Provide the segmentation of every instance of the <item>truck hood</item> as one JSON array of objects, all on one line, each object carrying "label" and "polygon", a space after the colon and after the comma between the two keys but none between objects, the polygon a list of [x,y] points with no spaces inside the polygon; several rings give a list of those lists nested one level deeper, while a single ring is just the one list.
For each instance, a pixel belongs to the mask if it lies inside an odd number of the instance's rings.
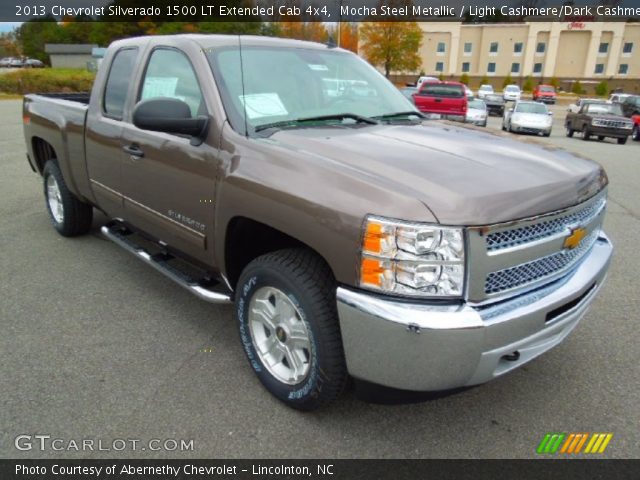
[{"label": "truck hood", "polygon": [[554,150],[469,129],[442,124],[390,125],[283,130],[275,133],[270,140],[282,147],[334,163],[347,174],[374,185],[414,197],[421,201],[442,224],[455,225],[485,225],[519,219],[553,211],[577,204],[600,190],[604,177],[601,167],[595,162],[578,157],[561,150]]}]

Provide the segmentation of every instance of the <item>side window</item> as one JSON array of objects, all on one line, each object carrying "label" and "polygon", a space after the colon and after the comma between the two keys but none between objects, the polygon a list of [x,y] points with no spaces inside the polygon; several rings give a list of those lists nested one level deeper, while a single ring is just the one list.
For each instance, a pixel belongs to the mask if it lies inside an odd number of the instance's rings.
[{"label": "side window", "polygon": [[173,98],[186,102],[189,106],[193,117],[206,113],[202,94],[193,68],[187,57],[181,52],[170,49],[158,49],[153,52],[149,61],[141,89],[140,100],[162,97]]},{"label": "side window", "polygon": [[127,98],[128,89],[130,84],[130,80],[133,75],[136,59],[138,53],[138,49],[127,49],[117,52],[112,63],[105,89],[103,106],[105,114],[116,119],[122,119],[124,108]]}]

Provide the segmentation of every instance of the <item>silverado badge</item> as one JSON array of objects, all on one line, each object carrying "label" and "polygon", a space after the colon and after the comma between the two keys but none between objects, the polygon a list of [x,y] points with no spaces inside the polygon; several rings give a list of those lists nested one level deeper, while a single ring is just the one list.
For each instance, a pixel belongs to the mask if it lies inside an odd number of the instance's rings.
[{"label": "silverado badge", "polygon": [[570,235],[566,238],[564,242],[563,247],[569,249],[573,249],[577,247],[580,243],[587,233],[585,229],[581,227],[576,228],[572,229]]}]

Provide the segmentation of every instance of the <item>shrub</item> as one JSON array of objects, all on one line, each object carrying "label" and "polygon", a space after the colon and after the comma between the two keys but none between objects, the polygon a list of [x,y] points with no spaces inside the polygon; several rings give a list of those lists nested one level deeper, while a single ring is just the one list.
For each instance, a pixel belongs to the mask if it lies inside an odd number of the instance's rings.
[{"label": "shrub", "polygon": [[533,82],[530,76],[527,76],[525,79],[523,86],[523,91],[528,92],[532,92],[534,87]]},{"label": "shrub", "polygon": [[553,86],[556,90],[558,90],[560,86],[560,82],[558,78],[556,77],[552,77],[549,82],[549,85]]},{"label": "shrub", "polygon": [[468,75],[465,73],[463,73],[460,78],[460,83],[462,83],[466,85],[468,85],[470,80]]},{"label": "shrub", "polygon": [[581,84],[579,80],[576,80],[573,84],[571,89],[572,93],[577,94],[583,94],[586,92],[585,91]]},{"label": "shrub", "polygon": [[513,80],[510,74],[508,74],[505,78],[502,85],[503,87],[503,88],[509,85],[513,84]]},{"label": "shrub", "polygon": [[597,96],[606,96],[609,91],[608,82],[604,80],[597,84],[595,88],[595,92]]},{"label": "shrub", "polygon": [[489,80],[487,76],[486,75],[482,77],[480,81],[480,85],[489,84]]},{"label": "shrub", "polygon": [[9,72],[0,76],[0,93],[9,94],[50,93],[70,93],[90,91],[92,87],[95,77],[95,73],[89,72],[84,70],[62,69],[55,69],[48,68],[44,69],[23,69]]}]

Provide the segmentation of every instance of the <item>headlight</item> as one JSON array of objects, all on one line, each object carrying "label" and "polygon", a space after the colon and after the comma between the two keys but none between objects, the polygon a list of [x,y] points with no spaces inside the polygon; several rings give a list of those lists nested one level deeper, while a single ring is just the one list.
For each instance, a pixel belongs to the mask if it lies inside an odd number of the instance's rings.
[{"label": "headlight", "polygon": [[425,224],[399,221],[370,216],[365,221],[359,277],[360,287],[406,296],[435,297],[459,297],[463,294],[465,273],[464,258],[464,243],[463,230],[458,228],[441,227]]}]

